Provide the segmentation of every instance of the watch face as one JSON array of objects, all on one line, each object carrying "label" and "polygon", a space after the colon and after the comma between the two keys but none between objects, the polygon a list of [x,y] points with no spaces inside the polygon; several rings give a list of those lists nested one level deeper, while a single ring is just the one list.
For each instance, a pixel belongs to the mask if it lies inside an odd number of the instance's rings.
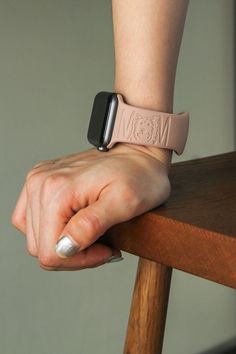
[{"label": "watch face", "polygon": [[111,111],[111,106],[117,105],[117,98],[115,93],[107,92],[99,92],[95,97],[92,110],[88,131],[87,137],[89,142],[94,145],[98,147],[105,147],[109,142],[109,137],[110,139],[114,123],[115,116],[116,110],[112,109]]}]

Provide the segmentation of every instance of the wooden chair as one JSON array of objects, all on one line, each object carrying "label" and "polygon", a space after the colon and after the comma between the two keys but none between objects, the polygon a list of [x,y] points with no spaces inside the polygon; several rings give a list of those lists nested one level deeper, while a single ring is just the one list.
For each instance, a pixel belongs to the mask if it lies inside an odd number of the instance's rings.
[{"label": "wooden chair", "polygon": [[172,192],[171,196],[165,204],[136,218],[113,227],[102,237],[101,241],[123,251],[139,256],[139,259],[124,349],[124,354],[160,354],[162,349],[172,270],[174,268],[236,289],[236,152],[222,154],[173,164],[170,173]]}]

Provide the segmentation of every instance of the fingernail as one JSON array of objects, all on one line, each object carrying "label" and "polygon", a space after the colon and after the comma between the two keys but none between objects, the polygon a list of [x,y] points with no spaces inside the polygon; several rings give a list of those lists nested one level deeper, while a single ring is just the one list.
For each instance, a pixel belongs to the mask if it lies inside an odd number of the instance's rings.
[{"label": "fingernail", "polygon": [[55,250],[59,257],[64,258],[71,256],[78,252],[79,248],[73,241],[69,236],[65,235],[63,237],[59,239],[57,243],[56,242]]},{"label": "fingernail", "polygon": [[124,258],[121,256],[112,256],[106,260],[106,263],[111,263],[123,260]]}]

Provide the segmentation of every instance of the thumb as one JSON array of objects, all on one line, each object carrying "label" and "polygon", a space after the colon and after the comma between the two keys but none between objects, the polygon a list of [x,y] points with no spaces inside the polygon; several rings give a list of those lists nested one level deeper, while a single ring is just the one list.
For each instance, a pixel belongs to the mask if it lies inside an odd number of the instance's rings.
[{"label": "thumb", "polygon": [[85,208],[79,210],[69,221],[65,227],[56,245],[56,251],[59,256],[63,258],[74,255],[76,253],[83,250],[92,244],[112,226],[120,221],[121,217],[118,213],[118,209],[114,208],[113,207],[111,211],[111,203],[115,202],[110,200],[112,198],[103,197],[98,200],[94,203]]}]

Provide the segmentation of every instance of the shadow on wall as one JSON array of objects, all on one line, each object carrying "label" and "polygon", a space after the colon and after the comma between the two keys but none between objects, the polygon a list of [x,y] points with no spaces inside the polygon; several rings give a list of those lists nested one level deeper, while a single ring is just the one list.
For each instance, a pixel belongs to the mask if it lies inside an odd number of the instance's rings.
[{"label": "shadow on wall", "polygon": [[236,339],[234,338],[220,344],[210,349],[203,352],[195,353],[198,354],[236,354]]}]

